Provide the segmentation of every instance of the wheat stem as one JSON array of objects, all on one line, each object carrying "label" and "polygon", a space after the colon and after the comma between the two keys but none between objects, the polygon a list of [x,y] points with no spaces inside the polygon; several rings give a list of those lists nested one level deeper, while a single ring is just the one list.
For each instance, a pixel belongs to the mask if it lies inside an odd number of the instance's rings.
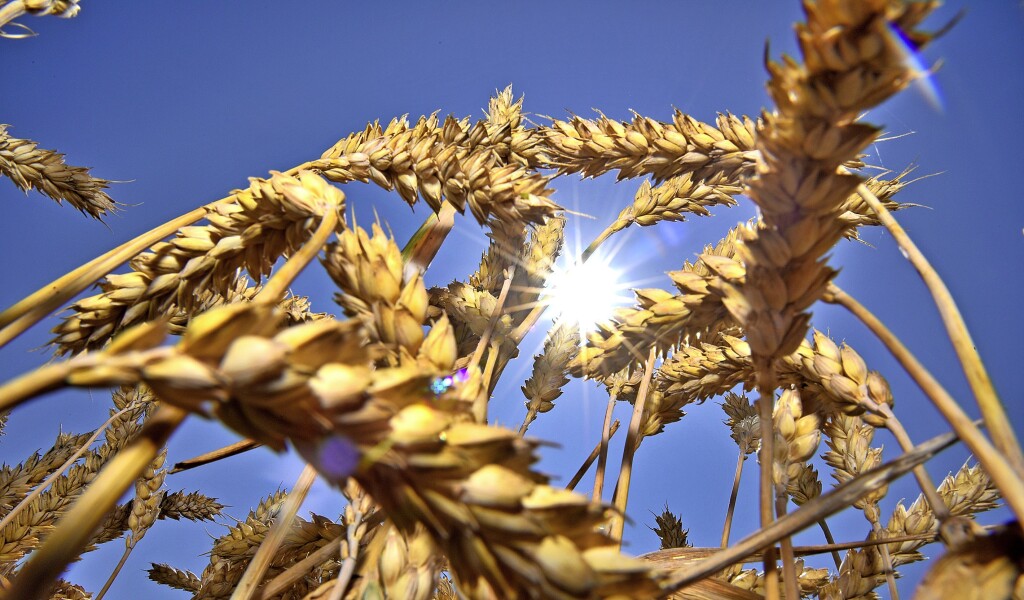
[{"label": "wheat stem", "polygon": [[[572,478],[566,486],[566,490],[574,490],[598,457],[603,443],[599,441]],[[611,425],[607,438],[612,439],[620,426],[620,422],[616,419]],[[607,442],[604,446],[607,447]]]},{"label": "wheat stem", "polygon": [[9,381],[0,386],[0,411],[7,411],[36,396],[62,387],[64,380],[73,368],[72,361],[45,365]]},{"label": "wheat stem", "polygon": [[[759,397],[758,403],[761,434],[761,444],[759,452],[760,469],[759,500],[760,519],[762,530],[768,528],[773,522],[772,500],[774,496],[773,471],[774,442],[773,421],[773,407],[776,384],[774,367],[766,357],[753,356]],[[766,548],[764,554],[764,583],[766,598],[770,600],[779,600],[779,585],[776,556],[774,548]]]},{"label": "wheat stem", "polygon": [[[818,523],[828,544],[829,547],[836,546],[835,540],[825,519],[823,517]],[[831,553],[837,572],[841,567],[842,560],[838,552],[838,548],[831,548]]]},{"label": "wheat stem", "polygon": [[157,455],[170,436],[187,415],[185,411],[172,405],[162,403],[131,443],[113,458],[61,520],[63,526],[57,527],[31,556],[12,583],[8,597],[29,600],[44,599],[52,583],[89,542],[98,526],[135,479],[139,477]]},{"label": "wheat stem", "polygon": [[744,451],[740,449],[734,475],[734,480],[732,486],[730,497],[721,538],[721,547],[724,548],[728,546],[728,540],[730,535],[732,522],[737,501],[740,482],[746,456]]},{"label": "wheat stem", "polygon": [[607,404],[602,429],[601,439],[598,446],[599,452],[592,497],[592,502],[601,502],[605,477],[608,451],[608,445],[611,435],[610,429],[614,408],[617,398],[617,394],[613,392],[609,394],[609,400]]},{"label": "wheat stem", "polygon": [[947,421],[955,432],[981,463],[1002,494],[1004,499],[1018,519],[1024,519],[1024,481],[1016,473],[1006,457],[999,452],[970,419],[956,401],[890,330],[872,313],[848,294],[834,285],[830,285],[825,300],[844,306],[877,336]]},{"label": "wheat stem", "polygon": [[646,360],[644,375],[637,393],[624,447],[620,470],[615,490],[613,503],[616,513],[612,520],[610,537],[621,546],[631,477],[633,459],[640,439],[640,428],[643,418],[643,413],[653,373],[656,354],[656,349],[652,347]]},{"label": "wheat stem", "polygon": [[282,542],[292,526],[292,522],[317,476],[317,471],[313,466],[307,463],[287,497],[268,534],[259,547],[231,595],[231,600],[248,600],[253,597]]},{"label": "wheat stem", "polygon": [[893,236],[905,257],[909,260],[924,281],[935,301],[949,336],[996,447],[1003,453],[1020,478],[1024,478],[1024,457],[1010,421],[987,373],[964,321],[948,288],[923,254],[883,204],[865,185],[861,184],[856,191],[875,212],[881,222]]},{"label": "wheat stem", "polygon": [[[470,373],[474,372],[479,365],[485,349],[489,346],[495,326],[502,313],[505,301],[506,301],[514,274],[515,268],[509,266],[502,288],[491,315],[487,327],[480,339],[467,367]],[[472,412],[477,423],[486,423],[487,415],[487,406],[490,395],[488,391],[490,387],[488,382],[484,381],[480,393],[474,401]]]},{"label": "wheat stem", "polygon": [[[941,522],[945,522],[950,516],[949,510],[938,493],[934,483],[923,464],[914,469],[913,473],[924,496],[936,518]],[[885,426],[893,435],[904,452],[909,451],[913,446],[911,439],[900,421],[895,415],[888,404],[882,403],[877,405],[877,410],[886,417]]]},{"label": "wheat stem", "polygon": [[[786,598],[800,598],[800,596],[795,565],[795,557],[793,549],[792,539],[788,536],[780,540],[784,590]],[[779,519],[786,515],[786,506],[788,499],[784,486],[777,486],[776,501],[776,514]]]},{"label": "wheat stem", "polygon": [[123,552],[121,557],[103,586],[95,596],[94,600],[102,600],[108,590],[120,572],[132,552],[134,545],[128,545]]}]

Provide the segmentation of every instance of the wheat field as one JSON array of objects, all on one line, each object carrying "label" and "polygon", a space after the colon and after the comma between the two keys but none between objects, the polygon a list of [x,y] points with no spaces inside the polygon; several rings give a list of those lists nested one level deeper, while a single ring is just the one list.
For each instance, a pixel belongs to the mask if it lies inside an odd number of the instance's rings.
[{"label": "wheat field", "polygon": [[[1018,350],[1022,213],[999,176],[1013,167],[1012,152],[989,147],[1022,129],[1006,104],[1021,87],[1018,7],[974,7],[957,23],[959,4],[824,1],[752,8],[740,2],[691,7],[594,5],[467,10],[401,5],[402,17],[377,8],[313,5],[293,14],[258,6],[243,15],[202,7],[118,7],[13,1],[0,5],[6,98],[0,131],[6,285],[0,292],[0,407],[13,407],[2,436],[0,594],[14,598],[488,597],[775,598],[948,597],[973,591],[987,598],[1024,594],[1021,533],[1024,461],[1015,438],[1024,419],[1012,385]],[[546,308],[555,277],[580,253],[619,270],[618,307],[590,334]],[[199,466],[182,461],[245,440],[246,451]],[[127,241],[135,245],[85,272],[73,270]],[[604,453],[601,431],[617,420]]]}]

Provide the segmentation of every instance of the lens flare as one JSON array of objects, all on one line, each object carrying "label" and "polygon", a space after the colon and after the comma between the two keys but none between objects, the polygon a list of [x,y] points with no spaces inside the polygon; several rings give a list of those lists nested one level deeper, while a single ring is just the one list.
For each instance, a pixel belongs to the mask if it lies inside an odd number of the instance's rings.
[{"label": "lens flare", "polygon": [[891,23],[888,26],[891,42],[902,57],[905,65],[910,69],[914,76],[913,84],[932,108],[939,112],[943,111],[944,103],[934,75],[934,71],[927,68],[920,53],[903,32]]}]

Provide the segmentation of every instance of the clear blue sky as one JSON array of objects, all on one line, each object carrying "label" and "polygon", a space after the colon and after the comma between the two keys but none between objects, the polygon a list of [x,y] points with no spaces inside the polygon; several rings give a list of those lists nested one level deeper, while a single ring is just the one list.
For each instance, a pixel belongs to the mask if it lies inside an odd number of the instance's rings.
[{"label": "clear blue sky", "polygon": [[[798,1],[748,2],[447,2],[183,2],[163,3],[85,2],[77,20],[23,18],[40,36],[22,41],[0,40],[0,122],[11,124],[10,133],[67,153],[69,162],[118,183],[110,194],[129,208],[103,226],[32,192],[28,197],[0,180],[1,306],[7,306],[58,276],[127,239],[260,176],[306,161],[370,120],[440,112],[479,117],[491,93],[511,83],[533,115],[590,114],[591,107],[625,120],[631,111],[668,121],[673,106],[708,122],[720,111],[755,115],[766,103],[762,57],[766,39],[774,56],[794,48],[791,24],[799,15]],[[909,90],[867,116],[893,136],[912,134],[873,146],[870,161],[897,171],[914,162],[920,175],[942,173],[906,188],[899,199],[928,206],[902,212],[899,218],[948,281],[1019,432],[1024,422],[1021,393],[1013,378],[1020,374],[1024,245],[1018,140],[1024,139],[1024,8],[1014,0],[951,2],[930,22],[937,28],[966,6],[966,18],[924,53],[927,64],[943,61],[935,78],[944,107],[936,110],[919,90]],[[626,534],[629,552],[656,550],[657,538],[646,527],[666,502],[681,515],[695,545],[717,545],[736,454],[717,403],[709,402],[643,445],[637,457]],[[889,324],[965,405],[974,406],[927,293],[885,232],[868,230],[862,233],[871,246],[844,242],[833,254],[842,271],[837,281]],[[749,202],[706,219],[636,231],[615,261],[646,286],[670,287],[662,272],[676,268],[753,211]],[[170,490],[200,488],[231,506],[226,512],[240,518],[265,494],[293,483],[302,465],[296,458],[262,450],[197,471],[167,477]],[[48,446],[59,429],[80,432],[102,423],[110,399],[97,391],[53,394],[14,414],[0,443],[0,460],[16,464],[32,449]],[[148,583],[144,571],[152,560],[200,572],[218,526],[159,522],[139,545],[108,597],[184,598],[182,593]],[[605,401],[595,386],[575,383],[531,428],[531,434],[563,445],[545,450],[541,469],[567,480],[597,439]],[[945,430],[936,413],[857,322],[829,306],[815,306],[815,326],[852,345],[893,384],[897,410],[917,441]],[[598,218],[570,220],[571,237],[585,245],[631,200],[639,182],[581,181],[574,177],[558,181],[557,201]],[[471,218],[461,218],[427,283],[442,284],[473,271],[486,238]],[[365,224],[375,208],[404,240],[427,215],[425,205],[412,212],[396,197],[356,183],[345,191]],[[519,390],[540,337],[531,337],[520,361],[509,367],[492,405],[498,422],[516,427],[524,411]],[[3,380],[44,363],[50,321],[3,349],[0,376]],[[174,438],[169,459],[173,462],[238,439],[218,425],[195,419]],[[75,566],[70,578],[96,592],[124,547],[115,541]],[[313,296],[316,310],[333,311],[331,283],[317,272],[303,279],[295,291]],[[745,484],[733,540],[756,528],[756,477]],[[832,523],[841,540],[863,539],[868,525],[852,511]],[[319,487],[306,506],[330,517],[341,511],[340,496]],[[966,453],[955,448],[929,466],[936,479],[959,467]],[[898,498],[917,496],[913,482],[894,484],[883,505],[886,516]],[[908,593],[921,571],[908,566],[902,586]],[[896,442],[881,434],[888,458],[895,455]],[[1003,511],[986,517],[986,523],[1006,518]],[[798,540],[818,544],[815,531]]]}]

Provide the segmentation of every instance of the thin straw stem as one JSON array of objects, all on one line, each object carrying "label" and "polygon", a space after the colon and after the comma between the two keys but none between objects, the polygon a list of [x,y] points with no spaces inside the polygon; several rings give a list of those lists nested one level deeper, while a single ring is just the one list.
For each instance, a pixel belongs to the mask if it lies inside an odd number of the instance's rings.
[{"label": "thin straw stem", "polygon": [[904,255],[919,273],[932,295],[980,410],[995,445],[1005,456],[1019,478],[1024,479],[1024,455],[1009,420],[980,357],[961,314],[946,285],[906,232],[881,202],[865,185],[861,183],[856,190],[877,215],[880,221],[894,237]]},{"label": "thin straw stem", "polygon": [[313,466],[307,463],[285,501],[266,537],[260,545],[241,578],[231,596],[231,600],[248,600],[253,597],[257,587],[261,582],[274,557],[289,530],[295,517],[309,490],[318,475]]},{"label": "thin straw stem", "polygon": [[187,415],[185,411],[172,405],[162,403],[140,432],[127,447],[117,453],[65,515],[39,548],[32,555],[13,581],[6,597],[28,600],[47,599],[50,587],[71,561],[82,552],[103,520],[124,493],[143,472]]},{"label": "thin straw stem", "polygon": [[1000,491],[1007,504],[1019,519],[1024,519],[1024,481],[1017,475],[1008,461],[989,441],[946,390],[888,328],[872,313],[848,294],[834,285],[830,285],[824,299],[842,306],[848,310],[871,330],[892,354],[947,421],[958,436],[977,458]]},{"label": "thin straw stem", "polygon": [[[837,546],[826,520],[823,517],[818,523],[829,546],[832,547]],[[831,549],[831,553],[837,572],[841,567],[842,560],[837,549]]]},{"label": "thin straw stem", "polygon": [[127,545],[119,561],[105,582],[103,586],[96,595],[93,600],[102,600],[105,595],[119,574],[134,548],[134,545]]},{"label": "thin straw stem", "polygon": [[622,459],[614,496],[613,504],[617,514],[613,517],[609,536],[621,546],[625,520],[625,511],[627,506],[633,460],[640,437],[640,428],[643,412],[653,373],[656,354],[656,348],[652,347],[649,353],[645,366],[645,371],[636,398],[624,446]]},{"label": "thin straw stem", "polygon": [[[920,465],[914,468],[913,473],[924,496],[937,520],[941,523],[946,521],[950,515],[948,508],[940,496],[934,483],[924,465]],[[885,427],[893,434],[904,453],[913,448],[913,443],[901,422],[895,415],[888,404],[880,404],[877,409],[885,416]]]},{"label": "thin straw stem", "polygon": [[[581,465],[577,472],[566,486],[566,490],[574,490],[598,457],[601,450],[601,444],[600,440],[598,443]],[[609,439],[612,438],[620,427],[620,422],[616,419],[611,425],[608,436]]]},{"label": "thin straw stem", "polygon": [[[781,551],[781,556],[783,567],[783,582],[786,598],[801,598],[797,580],[797,574],[795,568],[795,557],[791,537],[787,536],[780,541]],[[776,496],[776,514],[779,519],[786,515],[786,506],[788,499],[784,488],[780,488]]]},{"label": "thin straw stem", "polygon": [[735,470],[731,492],[721,538],[721,547],[724,548],[728,546],[728,540],[730,535],[732,522],[736,505],[743,467],[746,457],[744,452],[741,449],[738,453],[738,458]]},{"label": "thin straw stem", "polygon": [[454,225],[455,208],[449,203],[445,202],[438,213],[432,213],[413,235],[402,250],[402,256],[406,266],[406,277],[411,276],[410,270],[421,273],[426,270]]},{"label": "thin straw stem", "polygon": [[[512,280],[514,276],[514,267],[509,267],[506,273],[506,277],[486,329],[481,337],[468,365],[467,369],[471,373],[479,366],[484,351],[489,345],[496,324],[502,313],[503,307],[508,295]],[[490,386],[486,380],[481,387],[481,394],[474,400],[473,415],[477,423],[486,423],[487,415],[487,405],[490,396],[489,392]]]},{"label": "thin straw stem", "polygon": [[599,502],[602,500],[603,488],[606,470],[608,444],[611,436],[610,431],[611,424],[614,408],[617,398],[617,394],[613,392],[609,396],[609,400],[607,405],[602,428],[601,439],[598,448],[599,452],[592,497],[592,502]]},{"label": "thin straw stem", "polygon": [[64,381],[72,369],[71,361],[67,362],[45,365],[8,381],[0,386],[0,411],[7,411],[34,397],[63,387]]}]

